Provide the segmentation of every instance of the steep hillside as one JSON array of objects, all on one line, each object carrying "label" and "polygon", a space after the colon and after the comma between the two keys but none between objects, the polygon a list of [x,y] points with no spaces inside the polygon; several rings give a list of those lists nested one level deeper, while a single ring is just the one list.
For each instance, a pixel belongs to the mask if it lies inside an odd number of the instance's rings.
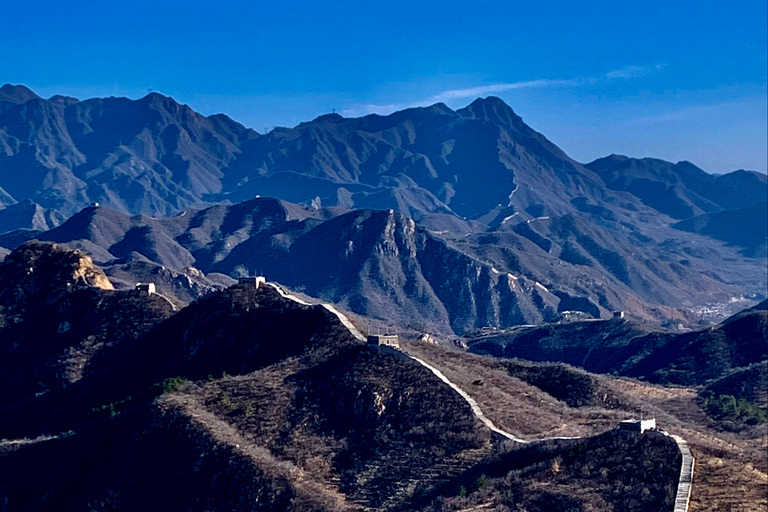
[{"label": "steep hillside", "polygon": [[114,292],[110,282],[101,270],[95,267],[87,256],[56,245],[30,242],[11,253],[0,265],[0,370],[8,384],[0,399],[0,410],[4,410],[0,424],[15,424],[22,428],[26,425],[15,413],[31,404],[43,401],[53,404],[62,393],[68,393],[81,382],[109,365],[112,358],[139,335],[171,314],[173,308],[161,297],[142,297],[132,292]]},{"label": "steep hillside", "polygon": [[[41,393],[13,395],[24,375],[4,372],[6,384],[0,394],[0,498],[8,510],[288,510],[292,511],[387,510],[456,510],[490,503],[502,510],[519,508],[539,512],[562,506],[582,510],[646,511],[669,507],[679,464],[677,447],[670,438],[653,433],[627,439],[611,432],[594,436],[640,410],[656,411],[664,426],[680,432],[682,422],[668,411],[640,400],[623,382],[566,367],[499,361],[423,343],[403,342],[404,349],[433,364],[477,401],[494,422],[529,439],[558,435],[586,435],[582,440],[552,440],[523,447],[501,442],[477,419],[470,404],[430,370],[398,350],[368,346],[357,340],[331,311],[286,299],[273,288],[241,284],[209,294],[169,317],[171,307],[162,297],[95,288],[71,276],[104,276],[81,255],[35,241],[13,252],[2,265],[2,304],[19,315],[11,328],[38,331],[35,336],[40,345],[61,346],[60,319],[51,315],[32,315],[38,303],[18,294],[21,277],[31,292],[63,289],[57,302],[62,311],[89,315],[88,325],[72,320],[70,330],[112,342],[78,378]],[[0,341],[12,350],[2,359],[42,375],[56,364],[50,357],[24,357],[1,330]],[[719,453],[729,468],[745,462],[726,448]],[[711,432],[690,421],[687,432],[701,440]],[[99,302],[65,306],[81,294],[95,295]],[[760,486],[752,481],[740,498],[751,500]],[[114,323],[121,324],[123,338],[115,339]],[[52,275],[48,285],[38,280]]]},{"label": "steep hillside", "polygon": [[646,326],[620,320],[578,322],[554,324],[531,328],[519,328],[509,332],[485,334],[468,340],[471,351],[506,357],[517,357],[540,361],[559,361],[582,367],[592,372],[611,373],[645,379],[654,382],[688,385],[702,384],[725,375],[732,370],[768,360],[768,315],[765,310],[753,309],[706,329],[684,333],[679,333],[650,329]]},{"label": "steep hillside", "polygon": [[739,431],[768,422],[768,361],[763,361],[735,370],[708,384],[700,393],[700,399],[702,406],[712,418],[720,424],[724,429],[732,431]]},{"label": "steep hillside", "polygon": [[674,228],[706,235],[736,246],[744,247],[744,254],[756,257],[766,257],[766,244],[768,229],[768,202],[761,202],[743,208],[699,215],[674,224]]},{"label": "steep hillside", "polygon": [[67,219],[62,214],[55,210],[46,209],[27,199],[16,204],[0,209],[0,234],[18,229],[29,229],[41,231],[46,231],[55,227],[62,223]]},{"label": "steep hillside", "polygon": [[[499,458],[498,462],[485,465],[482,473],[474,479],[464,477],[457,495],[436,500],[425,512],[445,512],[488,509],[489,504],[501,510],[537,510],[598,512],[632,510],[652,512],[670,509],[674,501],[674,475],[679,464],[678,451],[664,435],[654,432],[648,435],[629,438],[615,430],[585,441],[569,443],[565,446],[537,445],[516,450]],[[667,462],[653,465],[649,460],[662,460]]]},{"label": "steep hillside", "polygon": [[[1,237],[0,244],[13,245],[25,235],[89,249],[111,275],[122,275],[124,282],[154,261],[200,283],[201,291],[212,289],[216,285],[198,271],[236,275],[266,273],[270,278],[315,296],[340,304],[356,312],[398,324],[441,332],[462,332],[487,325],[509,325],[539,321],[554,315],[558,298],[536,287],[530,279],[522,276],[514,280],[500,274],[490,266],[454,249],[407,218],[393,212],[365,210],[347,213],[309,210],[272,199],[257,199],[234,206],[218,206],[165,219],[128,216],[104,207],[86,209],[58,228],[45,233],[15,232]],[[154,282],[166,269],[142,273]]]},{"label": "steep hillside", "polygon": [[[242,150],[257,173],[246,169],[229,177],[228,195],[243,200],[265,188],[266,192],[295,202],[307,201],[318,195],[324,205],[351,207],[397,208],[417,218],[431,212],[453,212],[461,217],[483,219],[488,222],[517,211],[527,218],[526,210],[536,204],[545,205],[552,212],[569,211],[568,201],[575,195],[599,193],[598,179],[575,162],[543,136],[530,128],[501,100],[491,97],[477,100],[465,108],[454,111],[442,104],[406,110],[385,117],[372,115],[357,119],[346,119],[336,115],[324,116],[291,129],[279,129],[248,143]],[[289,187],[292,191],[290,196],[283,195]]]},{"label": "steep hillside", "polygon": [[27,199],[70,215],[93,201],[100,201],[126,211],[153,214],[174,212],[199,202],[205,194],[220,192],[222,171],[240,152],[239,145],[258,134],[222,115],[205,117],[169,98],[154,93],[136,101],[120,98],[93,99],[82,101],[59,101],[42,99],[24,87],[5,85],[0,122],[0,185],[15,201]]}]

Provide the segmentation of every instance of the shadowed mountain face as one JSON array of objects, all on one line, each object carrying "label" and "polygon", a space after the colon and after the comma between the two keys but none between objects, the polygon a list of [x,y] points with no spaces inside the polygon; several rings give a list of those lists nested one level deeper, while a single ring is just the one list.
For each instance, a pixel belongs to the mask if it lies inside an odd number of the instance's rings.
[{"label": "shadowed mountain face", "polygon": [[764,257],[768,233],[767,178],[765,174],[742,170],[719,176],[710,175],[689,162],[672,163],[652,158],[636,159],[618,155],[613,155],[593,161],[585,166],[597,173],[610,189],[626,191],[638,197],[644,204],[681,221],[673,225],[676,229],[700,233],[744,249],[743,254],[754,257]]},{"label": "shadowed mountain face", "polygon": [[[30,242],[17,249],[0,264],[0,358],[0,372],[12,382],[0,398],[0,408],[12,408],[36,397],[56,395],[101,368],[108,356],[139,333],[171,314],[170,304],[158,297],[140,299],[135,293],[117,293],[103,272],[84,254],[53,244]],[[14,414],[3,414],[7,419],[0,422],[22,423]]]},{"label": "shadowed mountain face", "polygon": [[298,289],[310,295],[341,304],[356,312],[397,324],[440,332],[463,331],[483,326],[538,322],[555,315],[558,299],[528,277],[502,274],[490,265],[456,249],[417,225],[413,220],[391,211],[332,212],[327,210],[310,210],[272,199],[256,199],[239,205],[214,207],[200,211],[189,211],[175,217],[156,219],[141,216],[131,217],[105,207],[89,208],[74,216],[60,227],[47,232],[18,232],[5,235],[0,244],[15,245],[22,235],[88,249],[100,263],[110,263],[107,272],[112,276],[118,267],[128,274],[127,261],[135,268],[144,260],[178,271],[228,274],[234,276],[266,272],[270,279]]},{"label": "shadowed mountain face", "polygon": [[[500,479],[510,470],[539,469],[557,459],[559,487],[545,492],[535,488],[540,478],[516,477],[513,496],[496,480],[494,495],[510,506],[526,502],[526,511],[543,512],[564,500],[575,507],[597,502],[603,510],[655,511],[669,506],[680,457],[673,441],[655,432],[622,442],[619,432],[516,449],[494,438],[463,397],[425,367],[396,349],[369,346],[355,338],[333,313],[320,306],[306,306],[283,297],[271,287],[241,284],[210,294],[173,315],[162,297],[88,286],[94,283],[109,287],[103,273],[79,253],[51,244],[31,242],[14,251],[0,266],[0,364],[6,384],[0,391],[0,501],[8,511],[51,510],[183,510],[390,511],[429,510],[471,486],[481,472]],[[626,501],[619,489],[643,490],[643,500]],[[580,496],[568,497],[567,485],[584,490]],[[56,296],[56,301],[41,301],[36,293]],[[581,387],[593,385],[584,375]],[[545,368],[530,369],[544,377]],[[525,390],[544,395],[529,385]]]},{"label": "shadowed mountain face", "polygon": [[764,201],[747,207],[733,210],[725,210],[699,215],[674,224],[673,228],[691,232],[700,233],[736,246],[744,247],[743,254],[754,257],[765,258],[768,253],[766,249],[766,233],[768,229],[768,203]]},{"label": "shadowed mountain face", "polygon": [[700,385],[727,375],[734,370],[763,362],[768,358],[768,314],[764,303],[733,316],[716,326],[685,333],[677,333],[650,328],[646,325],[617,320],[550,325],[476,337],[469,340],[470,350],[506,357],[515,357],[543,361],[559,361],[583,367],[591,372],[612,373],[648,380],[652,382],[685,385]]},{"label": "shadowed mountain face", "polygon": [[0,115],[0,187],[17,202],[28,197],[41,205],[71,214],[82,208],[85,202],[102,201],[122,210],[140,213],[170,213],[200,201],[203,195],[220,191],[221,173],[239,152],[238,145],[257,134],[224,116],[202,116],[166,97],[156,94],[134,101],[122,98],[112,98],[71,101],[61,97],[41,99],[23,87],[4,86]]},{"label": "shadowed mountain face", "polygon": [[158,93],[133,101],[118,97],[80,101],[60,97],[44,100],[22,86],[5,86],[0,114],[0,143],[5,150],[0,156],[0,185],[7,203],[27,198],[70,215],[93,200],[130,213],[167,214],[207,201],[250,199],[256,194],[277,196],[297,203],[318,198],[327,206],[393,208],[417,217],[430,213],[450,213],[473,218],[525,210],[533,205],[545,205],[551,212],[566,212],[572,195],[601,193],[599,179],[530,127],[497,97],[477,101],[456,112],[441,104],[401,112],[385,117],[375,115],[349,120],[336,115],[324,116],[291,129],[278,128],[263,137],[222,115],[204,117]]},{"label": "shadowed mountain face", "polygon": [[662,160],[650,158],[637,159],[618,155],[611,155],[586,164],[586,167],[597,173],[610,189],[627,191],[639,198],[646,204],[677,219],[686,219],[697,215],[747,207],[766,201],[766,175],[757,172],[740,170],[724,175],[717,176],[709,174],[691,163],[685,161],[674,164]]},{"label": "shadowed mountain face", "polygon": [[31,200],[25,199],[25,200],[2,209],[0,209],[0,224],[3,232],[12,231],[18,229],[29,229],[41,231],[45,231],[53,228],[63,223],[67,218],[55,210],[46,209],[32,202]]}]

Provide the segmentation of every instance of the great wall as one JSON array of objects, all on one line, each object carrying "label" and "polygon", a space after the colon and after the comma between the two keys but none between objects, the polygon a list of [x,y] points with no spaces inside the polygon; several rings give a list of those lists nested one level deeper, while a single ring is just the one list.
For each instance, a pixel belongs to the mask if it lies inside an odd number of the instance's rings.
[{"label": "great wall", "polygon": [[[522,439],[497,427],[490,419],[485,416],[477,402],[463,389],[451,381],[438,369],[426,362],[410,354],[406,351],[399,350],[404,354],[424,367],[459,394],[470,406],[475,416],[499,438],[523,444],[557,440],[579,439],[579,437],[552,437],[542,438],[530,441]],[[682,456],[681,466],[675,498],[673,512],[688,512],[689,508],[692,489],[692,483],[695,460],[686,441],[679,436],[668,433],[662,430],[661,432],[675,441]],[[323,303],[312,304],[287,292],[279,284],[268,282],[264,283],[277,291],[281,296],[306,306],[320,305],[336,316],[347,329],[360,341],[367,341],[366,337],[357,329],[347,317],[333,306]]]}]

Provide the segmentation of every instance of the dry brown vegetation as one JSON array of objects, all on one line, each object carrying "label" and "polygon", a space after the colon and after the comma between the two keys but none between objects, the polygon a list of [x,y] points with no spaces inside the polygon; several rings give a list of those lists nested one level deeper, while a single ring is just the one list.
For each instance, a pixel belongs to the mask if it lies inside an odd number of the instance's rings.
[{"label": "dry brown vegetation", "polygon": [[612,429],[602,435],[576,440],[534,443],[513,449],[476,469],[473,474],[465,476],[458,492],[439,497],[426,510],[430,512],[453,512],[487,508],[495,510],[532,511],[617,512],[622,511],[654,512],[670,509],[674,498],[676,477],[681,458],[678,448],[671,439],[657,432],[650,432],[640,436],[628,435]]},{"label": "dry brown vegetation", "polygon": [[478,403],[486,415],[499,427],[523,438],[532,440],[540,438],[558,436],[580,436],[596,434],[616,426],[619,421],[627,417],[627,411],[640,411],[640,404],[628,396],[602,384],[600,378],[582,371],[568,367],[574,374],[587,376],[590,387],[584,391],[592,401],[582,407],[571,407],[565,402],[513,375],[509,366],[514,366],[516,370],[526,367],[537,367],[537,363],[518,361],[509,361],[471,354],[458,350],[414,342],[404,344],[404,349],[436,366],[451,380],[468,392]]},{"label": "dry brown vegetation", "polygon": [[487,416],[501,428],[530,439],[558,435],[588,435],[613,427],[619,420],[642,414],[656,417],[660,427],[687,439],[696,460],[691,506],[691,512],[716,510],[748,512],[765,511],[768,507],[768,431],[764,424],[736,433],[724,431],[700,407],[697,388],[665,387],[624,378],[590,374],[575,368],[569,368],[573,373],[590,377],[593,398],[605,399],[604,404],[594,403],[576,408],[511,375],[519,372],[519,367],[548,367],[553,365],[491,358],[416,342],[406,344],[406,349],[436,366],[475,398]]},{"label": "dry brown vegetation", "polygon": [[428,371],[395,351],[380,351],[363,346],[344,349],[328,359],[310,367],[300,359],[289,360],[246,376],[221,379],[189,392],[201,406],[240,433],[244,441],[269,452],[274,457],[297,467],[307,479],[346,495],[354,503],[379,509],[398,508],[411,496],[432,488],[435,484],[456,476],[492,451],[488,431],[481,427],[464,401],[434,379]]}]

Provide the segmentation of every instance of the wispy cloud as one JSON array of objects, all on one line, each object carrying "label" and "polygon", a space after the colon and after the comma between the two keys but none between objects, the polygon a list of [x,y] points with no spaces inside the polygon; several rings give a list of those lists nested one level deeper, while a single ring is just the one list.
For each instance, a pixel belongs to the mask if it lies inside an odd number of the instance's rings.
[{"label": "wispy cloud", "polygon": [[570,86],[577,85],[578,79],[568,80],[539,79],[530,81],[505,83],[500,83],[463,89],[447,90],[429,98],[426,102],[435,102],[448,101],[458,99],[472,98],[484,95],[520,89],[533,88],[542,88],[556,86]]},{"label": "wispy cloud", "polygon": [[608,72],[603,75],[594,77],[580,77],[568,79],[540,79],[517,82],[504,82],[467,88],[446,90],[422,100],[405,103],[375,104],[366,104],[358,105],[342,110],[342,115],[352,117],[376,113],[382,115],[407,108],[420,107],[426,106],[441,102],[480,97],[485,95],[523,89],[557,87],[574,87],[616,80],[638,78],[650,75],[663,69],[666,65],[659,64],[652,66],[630,66]]},{"label": "wispy cloud", "polygon": [[667,66],[664,64],[657,64],[653,66],[630,66],[617,70],[611,71],[605,74],[605,79],[610,80],[619,79],[638,78],[646,76],[662,70]]}]

